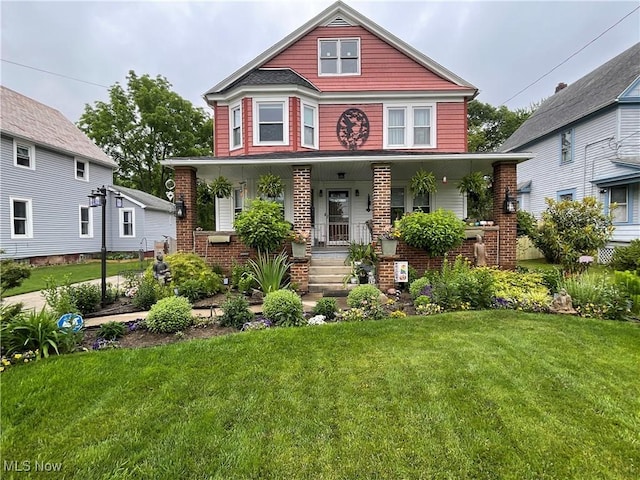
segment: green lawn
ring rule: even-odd
[[[1,376],[1,446],[4,461],[62,462],[62,473],[54,478],[113,479],[241,479],[248,478],[308,479],[636,479],[640,473],[640,324],[504,311],[454,313],[429,317],[258,331],[139,350],[115,350],[69,355],[11,368]]]
[[[46,278],[52,276],[59,282],[62,282],[65,275],[71,275],[71,283],[75,283],[100,278],[101,276],[101,263],[99,260],[84,263],[35,267],[31,271],[31,276],[23,282],[21,286],[11,289],[6,292],[5,296],[9,296],[41,290],[46,287]],[[139,260],[123,260],[121,261],[107,261],[107,276],[112,276],[124,271],[141,269]],[[145,260],[144,264],[145,268],[152,260]]]

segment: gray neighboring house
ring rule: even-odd
[[[121,188],[112,186],[114,170],[118,165],[69,120],[56,110],[0,85],[0,248],[4,251],[2,258],[29,259],[33,264],[75,261],[101,251],[102,207],[90,208],[88,195],[98,187],[106,186],[108,191],[106,235],[107,252],[153,250],[154,242],[164,240],[164,236],[175,237],[175,219],[173,215],[173,204],[136,190],[122,189],[123,209],[116,208],[115,195]]]
[[[617,203],[614,213],[615,232],[610,244],[600,252],[600,261],[607,262],[614,246],[627,244],[632,240],[640,237],[640,42],[633,46],[570,85],[559,84],[555,94],[542,103],[534,113],[499,149],[503,152],[531,152],[535,156],[517,166],[518,196],[521,209],[532,212],[537,218],[546,208],[545,198],[579,200],[592,195],[603,203],[607,212],[611,204]]]

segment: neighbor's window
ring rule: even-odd
[[[573,131],[569,130],[561,133],[561,164],[569,163],[573,161],[573,150],[572,146],[573,140],[572,132]]]
[[[120,214],[120,237],[135,237],[135,211],[132,209],[127,209],[123,208],[119,210]]]
[[[14,198],[10,198],[11,212],[11,238],[33,238],[33,233],[32,203],[31,199],[21,198]]]
[[[79,206],[79,215],[80,237],[84,237],[89,238],[93,237],[92,212],[91,208],[86,206]]]
[[[231,129],[231,149],[238,148],[242,146],[242,128],[241,124],[242,120],[241,109],[240,105],[232,108],[231,111],[231,119],[230,123]]]
[[[425,213],[430,213],[430,198],[429,194],[419,194],[414,197],[413,202],[413,212],[419,211]]]
[[[400,220],[405,212],[405,190],[402,186],[397,188],[391,188],[391,225],[396,220]]]
[[[34,170],[35,168],[35,149],[33,145],[28,143],[14,140],[14,165]]]
[[[317,148],[317,141],[316,136],[317,130],[316,126],[317,122],[317,107],[303,103],[302,108],[302,144],[304,147]]]
[[[385,148],[401,147],[404,148],[431,148],[435,147],[435,138],[433,125],[433,121],[435,105],[415,104],[386,104],[384,112],[384,125],[383,142]]]
[[[257,126],[254,130],[254,143],[268,145],[284,145],[288,144],[288,102],[284,100],[276,101],[259,101],[255,102],[254,116],[256,120]]]
[[[359,56],[360,47],[358,38],[353,38],[349,39],[331,39],[319,40],[319,75],[356,75],[360,73],[360,54]]]
[[[88,181],[88,163],[83,161],[77,160],[76,158],[75,163],[75,178],[81,180]]]
[[[616,204],[616,208],[613,209],[613,221],[616,223],[626,223],[629,221],[628,216],[628,186],[619,186],[609,188],[609,205]]]
[[[575,191],[573,190],[564,190],[566,191],[562,191],[558,192],[557,197],[558,195],[558,201],[574,201],[575,199]]]

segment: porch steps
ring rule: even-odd
[[[343,292],[348,290],[349,284],[345,289],[344,280],[345,276],[351,272],[350,266],[344,265],[345,256],[343,255],[339,258],[326,257],[323,255],[318,256],[314,253],[311,258],[309,274],[309,292],[318,293],[322,293]]]

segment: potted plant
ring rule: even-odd
[[[211,190],[214,195],[218,198],[229,198],[231,195],[233,187],[232,183],[224,176],[220,176],[212,181],[211,186]]]
[[[284,189],[284,185],[281,178],[279,176],[269,173],[264,175],[260,176],[257,187],[259,193],[269,198],[275,199],[283,193]]]
[[[464,176],[457,185],[457,187],[460,193],[466,193],[468,198],[468,217],[477,221],[486,220],[491,217],[492,211],[492,196],[490,188],[492,178],[478,171],[470,173]]]
[[[409,187],[412,192],[414,196],[423,195],[436,192],[436,182],[435,175],[431,172],[420,169],[413,176],[410,181]]]
[[[381,234],[379,238],[383,255],[395,255],[397,248],[398,240],[400,237],[400,230],[393,226],[388,226],[385,231]]]
[[[306,256],[306,243],[310,236],[308,231],[297,230],[291,232],[290,237],[292,244],[292,253],[294,257],[298,258],[302,258]]]

